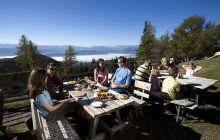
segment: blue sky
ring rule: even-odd
[[[20,36],[24,34],[38,45],[65,45],[88,46],[104,45],[108,46],[119,45],[138,45],[143,31],[144,23],[147,20],[151,22],[156,28],[156,36],[158,37],[166,32],[172,33],[174,29],[180,25],[184,18],[194,15],[200,15],[205,17],[207,21],[211,21],[216,23],[220,23],[220,0],[140,0],[0,0],[0,43],[18,43]]]

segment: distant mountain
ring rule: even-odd
[[[5,66],[3,67],[8,71],[6,72],[10,72],[19,71],[17,67],[16,66],[16,62],[18,58],[19,57],[15,57],[13,58],[7,58],[1,59],[1,63]],[[46,68],[47,64],[51,62],[53,63],[58,67],[62,66],[61,65],[61,64],[60,62],[53,59],[47,56],[43,55],[40,54],[40,58],[39,59],[41,63],[40,67],[45,68]]]
[[[119,46],[97,46],[87,47],[73,46],[78,55],[87,55],[102,54],[115,53],[122,54],[126,53],[127,54],[135,54],[138,47],[138,45],[123,45]],[[65,51],[65,50],[68,46],[47,45],[46,45],[39,45],[38,48],[41,54],[46,55],[51,57],[58,56],[63,56]],[[11,56],[15,55],[16,51],[17,44],[0,44],[0,56]]]

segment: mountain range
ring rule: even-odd
[[[78,55],[86,55],[105,54],[111,53],[126,54],[135,54],[138,47],[138,45],[122,45],[118,46],[94,46],[90,47],[74,46],[73,47],[77,54]],[[58,46],[60,45],[38,45],[38,50],[39,50],[41,54],[51,57],[58,56],[63,56],[66,49],[67,49],[68,45]],[[0,44],[0,56],[11,56],[16,55],[16,47],[18,47],[18,44]]]

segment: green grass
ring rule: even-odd
[[[216,88],[217,89],[210,89],[209,92],[220,92],[220,58],[210,58],[212,59],[204,60],[200,60],[193,62],[197,65],[201,66],[202,68],[197,74],[196,76],[207,78],[218,80],[219,81],[215,84]],[[180,70],[180,72],[185,73],[182,67]]]
[[[27,100],[19,101],[15,102],[7,103],[4,104],[4,110],[14,109],[23,108],[30,106],[30,100],[29,99]]]

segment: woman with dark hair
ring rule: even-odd
[[[107,83],[108,79],[108,69],[105,65],[104,59],[101,58],[97,61],[96,66],[96,67],[94,71],[94,80],[99,84],[103,85],[107,85],[108,81]]]
[[[67,100],[63,101],[56,101],[52,100],[50,95],[48,91],[46,89],[46,85],[45,80],[47,75],[47,71],[46,70],[41,68],[37,68],[37,69],[32,70],[28,80],[28,84],[29,94],[30,98],[34,99],[36,105],[41,115],[48,120],[56,120],[60,117],[72,111],[73,111],[74,107],[75,107],[75,103]]]

